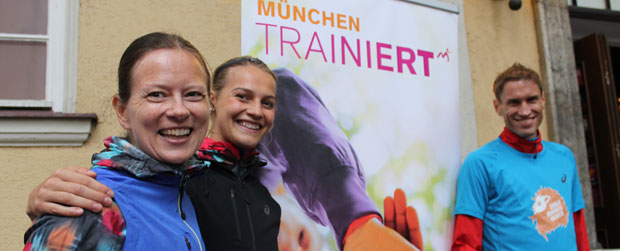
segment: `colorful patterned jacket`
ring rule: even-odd
[[[163,248],[167,250],[203,250],[204,244],[198,226],[194,209],[188,197],[183,192],[183,185],[189,176],[203,169],[210,162],[193,159],[182,165],[174,166],[159,163],[120,137],[109,137],[104,142],[106,149],[92,157],[93,169],[98,175],[96,179],[115,191],[115,205],[98,213],[87,211],[80,217],[68,217],[45,215],[36,219],[25,235],[25,250],[158,250]]]

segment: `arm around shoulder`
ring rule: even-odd
[[[75,167],[70,167],[56,170],[53,174],[32,190],[29,196],[26,212],[32,220],[44,214],[54,214],[64,216],[76,216],[81,215],[84,210],[81,208],[98,212],[104,207],[110,206],[112,202],[113,193],[111,189],[95,180],[96,173],[87,168]]]

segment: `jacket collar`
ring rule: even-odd
[[[207,137],[203,142],[197,153],[197,159],[206,160],[214,164],[218,163],[239,177],[247,177],[254,168],[265,166],[266,162],[258,157],[259,152],[254,149],[244,151],[239,149],[230,143],[229,142],[215,141]]]
[[[537,138],[530,140],[524,139],[517,135],[511,131],[505,126],[503,131],[499,136],[502,141],[520,152],[533,154],[538,153],[542,151],[543,147],[541,143],[540,131],[537,131]]]
[[[105,168],[112,168],[124,170],[138,177],[143,177],[154,176],[163,173],[170,173],[175,175],[190,174],[194,173],[209,165],[208,161],[192,158],[184,163],[177,165],[162,163],[154,159],[139,149],[123,138],[115,136],[110,136],[103,141],[106,148],[99,153],[93,154],[91,161],[93,165],[99,166]]]
[[[256,149],[246,150],[248,151],[241,150],[235,146],[228,142],[220,141],[216,141],[210,138],[206,137],[198,150],[197,155],[199,159],[203,159],[210,160],[222,163],[229,164],[243,160],[250,159],[258,155],[259,153]]]

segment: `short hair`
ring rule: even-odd
[[[539,74],[533,70],[517,62],[515,62],[512,66],[500,73],[496,78],[493,85],[493,91],[497,100],[501,102],[500,97],[503,91],[505,84],[510,81],[529,80],[534,81],[537,85],[542,95],[542,86]]]

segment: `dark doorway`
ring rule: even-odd
[[[603,248],[620,248],[620,203],[620,53],[620,12],[616,11],[573,7],[569,7],[570,20],[573,37],[578,78],[588,157],[597,235],[598,240]]]
[[[604,248],[620,247],[620,223],[620,219],[617,215],[620,209],[620,105],[618,92],[620,88],[615,85],[613,65],[620,64],[620,58],[614,57],[616,64],[613,63],[611,50],[604,35],[595,33],[575,41],[574,45],[579,87],[585,128],[586,145],[588,150],[588,159],[590,171],[598,240]]]

